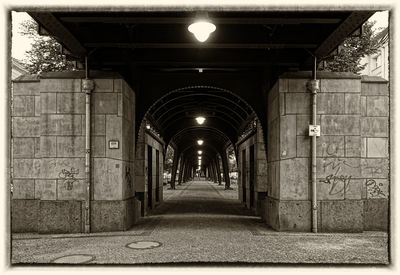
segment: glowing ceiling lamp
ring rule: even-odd
[[[206,118],[204,117],[200,116],[195,118],[198,124],[201,125],[205,122]]]
[[[201,155],[202,153],[202,151],[200,149],[198,152],[198,155]]]
[[[194,35],[199,42],[205,42],[208,38],[210,34],[216,30],[216,26],[210,22],[204,19],[195,22],[188,26],[188,30]]]
[[[148,123],[146,126],[146,129],[150,129],[151,127]]]
[[[202,146],[201,145],[205,142],[204,141],[200,139],[198,140],[197,141],[198,145]]]

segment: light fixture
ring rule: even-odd
[[[198,140],[197,141],[198,145],[200,145],[200,146],[205,142],[201,139],[200,139]]]
[[[201,155],[202,153],[201,149],[200,151],[199,149],[198,154]]]
[[[195,118],[198,124],[202,125],[205,121],[206,120],[205,117],[200,116]]]
[[[198,159],[201,160],[202,158],[202,156],[198,156]]]
[[[216,26],[210,22],[205,19],[199,19],[201,20],[195,22],[188,26],[188,30],[194,35],[199,42],[205,42],[208,38],[210,34],[216,30]]]
[[[146,126],[146,129],[150,129],[151,127],[148,123]]]

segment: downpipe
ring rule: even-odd
[[[311,176],[312,206],[312,232],[317,234],[318,230],[318,215],[317,192],[317,158],[316,154],[317,150],[317,136],[320,136],[320,127],[317,123],[317,94],[319,90],[319,82],[316,77],[317,63],[317,59],[314,55],[314,65],[312,73],[312,79],[308,83],[308,88],[312,94],[312,125],[309,126],[309,136],[311,136]]]
[[[91,93],[94,89],[94,84],[93,80],[89,79],[88,59],[89,58],[85,57],[85,79],[82,80],[82,88],[85,93],[85,155],[85,168],[86,190],[85,202],[84,221],[85,221],[84,228],[84,233],[90,233],[91,229],[90,225],[91,213]]]

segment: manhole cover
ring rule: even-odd
[[[87,263],[93,260],[94,258],[94,256],[90,255],[80,254],[76,254],[74,255],[70,255],[57,258],[52,261],[52,263],[59,263],[72,264]]]
[[[126,245],[128,248],[137,249],[150,249],[155,248],[161,246],[161,243],[154,241],[135,241],[137,242],[133,242]]]

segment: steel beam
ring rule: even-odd
[[[75,36],[51,13],[43,12],[29,12],[28,14],[40,25],[46,29],[48,33],[49,33],[61,44],[70,51],[72,55],[79,57],[85,57],[87,52],[85,48]]]
[[[113,48],[142,49],[314,49],[318,47],[318,44],[308,43],[203,43],[205,44],[199,43],[137,43],[103,42],[88,42],[83,45],[89,48]]]
[[[193,22],[193,17],[154,17],[114,16],[63,16],[59,19],[64,22],[73,23],[92,23],[115,24],[163,24],[161,25],[170,24],[189,24]],[[223,18],[213,17],[211,19],[213,23],[218,24],[245,25],[287,25],[310,24],[336,24],[341,22],[341,18],[293,18],[281,17],[277,18],[259,17],[235,17]]]

